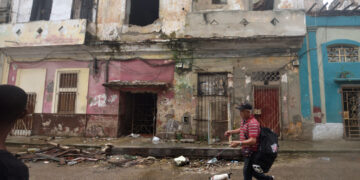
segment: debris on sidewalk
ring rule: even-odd
[[[131,137],[136,138],[140,137],[140,134],[136,134],[132,133],[128,136]]]
[[[107,154],[111,154],[113,146],[112,144],[105,144],[105,146],[100,150],[104,153]]]
[[[218,161],[217,158],[213,158],[206,163],[210,164],[213,164],[217,162]]]
[[[180,142],[183,143],[195,143],[195,140],[193,139],[181,139]]]
[[[320,159],[324,161],[329,161],[332,160],[328,157],[321,157]]]
[[[189,164],[189,159],[183,156],[182,156],[175,158],[174,161],[177,166],[183,166]]]
[[[124,154],[126,155],[122,155],[110,156],[108,160],[106,161],[110,164],[121,167],[125,167],[125,168],[140,164],[143,165],[151,165],[155,163],[156,159],[155,157],[151,157],[151,156],[145,158],[141,157],[134,156],[128,155]]]
[[[155,136],[154,136],[152,140],[153,144],[158,144],[160,142],[160,138]]]
[[[100,151],[96,150],[95,150],[91,152],[84,150],[76,148],[72,148],[68,146],[64,146],[57,143],[49,142],[49,147],[43,149],[35,148],[29,148],[26,153],[24,153],[18,154],[20,160],[21,159],[27,161],[31,161],[35,162],[39,160],[44,160],[44,163],[48,163],[50,161],[58,162],[60,166],[61,165],[66,165],[64,164],[72,165],[85,161],[94,161],[105,160],[106,158],[105,154]]]

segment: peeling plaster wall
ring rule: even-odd
[[[159,18],[157,21],[150,25],[142,27],[132,25],[132,26],[125,24],[126,12],[126,0],[100,0],[98,10],[98,35],[99,39],[104,40],[114,40],[139,41],[144,40],[148,38],[152,38],[159,37],[163,33],[169,35],[172,33],[178,34],[182,34],[183,28],[185,25],[185,21],[187,12],[191,12],[191,0],[184,0],[180,1],[176,0],[160,0],[159,9]],[[139,33],[143,35],[139,36]]]
[[[299,92],[299,73],[297,68],[290,65],[289,64],[291,60],[289,57],[251,57],[247,58],[231,58],[209,59],[195,59],[194,62],[193,71],[183,74],[176,74],[174,83],[175,95],[174,103],[175,107],[175,120],[181,124],[181,117],[186,113],[190,113],[192,117],[196,117],[197,97],[197,72],[227,72],[233,75],[233,89],[230,85],[229,92],[231,95],[231,107],[232,123],[229,127],[237,128],[239,127],[241,118],[239,113],[234,107],[237,105],[246,101],[253,103],[253,86],[258,82],[253,82],[249,74],[250,72],[265,71],[280,71],[282,75],[281,79],[277,85],[280,90],[280,112],[281,116],[280,120],[281,128],[281,135],[283,139],[311,139],[311,132],[308,132],[307,124],[304,123],[301,115]],[[191,125],[192,134],[195,134],[196,126],[196,122],[192,118]]]
[[[250,2],[249,0],[227,0],[227,3],[225,4],[212,4],[212,0],[196,0],[198,1],[193,1],[193,12],[202,11],[210,11],[214,10],[218,11],[223,10],[249,10],[249,6]]]
[[[98,69],[96,74],[93,68],[94,66],[93,62],[83,61],[45,61],[41,62],[11,62],[8,80],[9,85],[16,83],[18,69],[24,69],[28,71],[35,70],[39,68],[46,69],[45,87],[45,91],[43,95],[43,103],[42,114],[36,117],[37,128],[36,132],[40,134],[51,135],[49,134],[76,136],[84,135],[89,136],[117,136],[118,126],[119,103],[120,97],[119,90],[110,89],[104,87],[106,72],[106,61],[98,61]],[[53,106],[53,97],[55,85],[55,74],[58,69],[73,69],[76,68],[88,68],[90,72],[88,83],[87,102],[86,114],[81,114],[67,115],[51,114]],[[171,61],[163,60],[150,60],[146,62],[141,60],[131,60],[127,61],[113,61],[109,63],[109,81],[138,81],[165,82],[172,84],[174,80],[174,66]],[[166,120],[166,116],[173,107],[174,91],[171,89],[160,90],[156,89],[139,89],[122,89],[123,91],[138,92],[152,92],[158,94],[158,103],[157,126],[160,133],[161,127]],[[77,119],[73,122],[66,120],[73,118]],[[81,118],[76,118],[77,116],[81,116]]]

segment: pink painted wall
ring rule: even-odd
[[[95,74],[93,70],[93,62],[85,61],[45,61],[43,62],[15,62],[11,63],[9,73],[8,83],[14,85],[16,80],[17,69],[22,69],[43,68],[47,70],[46,75],[43,110],[43,113],[51,113],[53,96],[54,84],[56,69],[67,68],[89,68],[90,70],[89,84],[87,114],[118,114],[119,98],[119,91],[106,88],[102,85],[105,81],[106,61],[98,61],[98,73]],[[142,81],[163,82],[172,83],[174,78],[174,65],[169,60],[150,60],[146,61],[140,60],[130,60],[128,61],[111,61],[109,64],[109,81],[121,80],[122,81]],[[173,98],[173,92],[166,91],[160,94]]]

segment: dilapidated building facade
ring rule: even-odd
[[[4,24],[0,25],[0,44],[3,67],[2,83],[18,85],[29,93],[29,107],[33,113],[25,124],[19,124],[13,133],[30,134],[82,136],[107,136],[116,137],[135,133],[156,135],[164,138],[187,137],[195,137],[199,139],[224,139],[223,134],[226,129],[239,127],[240,121],[239,113],[235,109],[236,105],[245,102],[254,103],[254,112],[263,125],[271,128],[283,138],[305,138],[300,103],[298,60],[297,53],[301,46],[306,33],[305,10],[311,7],[315,0],[258,0],[111,0],[14,0],[8,2],[9,15]]]

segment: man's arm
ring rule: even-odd
[[[251,145],[256,144],[256,138],[252,137],[249,138],[249,139],[242,141],[232,141],[230,145],[230,147],[236,147],[240,145]]]
[[[233,130],[229,130],[225,132],[225,136],[227,137],[231,135],[232,134],[239,134],[240,132],[240,128]]]

